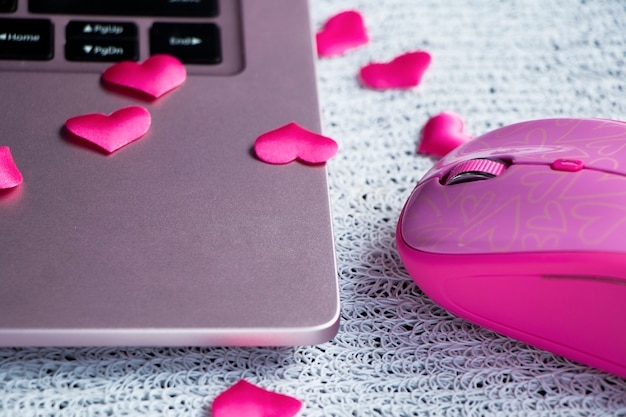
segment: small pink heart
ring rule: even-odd
[[[273,164],[285,164],[294,161],[296,158],[309,163],[320,163],[325,162],[334,156],[338,150],[338,145],[334,140],[329,138],[309,131],[292,122],[275,130],[263,134],[256,139],[254,146],[255,151],[257,155],[262,161]]]
[[[107,84],[114,86],[127,88],[144,93],[154,98],[158,98],[183,84],[187,75],[185,66],[174,56],[163,54],[158,54],[150,57],[142,63],[138,63],[131,61],[124,61],[113,65],[104,71],[102,75],[102,80]]]
[[[422,129],[420,143],[418,147],[418,152],[439,157],[443,157],[451,151],[461,145],[471,140],[473,137],[464,132],[464,122],[460,116],[454,113],[447,112],[443,112],[429,119]]]
[[[211,409],[213,417],[292,417],[296,415],[302,407],[302,402],[295,398],[286,395],[268,391],[252,384],[244,380],[241,380],[217,396],[213,402]]]
[[[7,189],[15,187],[23,182],[23,178],[12,157],[9,147],[1,146],[0,149],[0,189]]]
[[[363,84],[368,87],[381,90],[388,89],[405,89],[415,87],[419,85],[423,75],[430,65],[431,57],[429,53],[421,51],[407,53],[399,56],[387,63],[372,63],[367,65],[362,68],[359,75]]]
[[[138,106],[133,106],[120,109],[108,115],[100,114],[88,114],[74,117],[67,120],[65,126],[70,133],[78,137],[88,141],[111,153],[143,136],[149,129],[151,122],[151,117],[149,112],[145,108]]]
[[[369,43],[369,38],[362,15],[358,11],[350,10],[338,14],[328,19],[324,26],[316,35],[316,39],[318,56],[323,57],[329,57],[341,55],[350,50]]]

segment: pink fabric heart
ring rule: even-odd
[[[15,187],[23,182],[23,178],[12,157],[9,147],[1,146],[0,149],[0,189],[9,189]]]
[[[443,112],[429,119],[422,129],[420,143],[418,147],[418,152],[435,156],[442,157],[459,146],[471,140],[472,137],[464,132],[464,122],[460,116],[454,113],[447,112]]]
[[[341,55],[350,50],[369,43],[369,37],[365,26],[363,17],[358,11],[350,10],[338,14],[328,19],[324,26],[316,35],[316,39],[318,56],[323,57],[329,57]]]
[[[423,75],[430,65],[431,57],[429,53],[421,51],[407,53],[399,56],[387,63],[372,63],[367,65],[362,68],[359,75],[363,84],[368,87],[381,90],[388,89],[405,89],[415,87],[419,85]]]
[[[124,61],[113,65],[105,70],[102,75],[102,79],[106,85],[121,87],[144,93],[154,98],[158,98],[183,84],[187,75],[185,66],[176,57],[164,54],[158,54],[150,57],[142,63],[138,63],[130,61]]]
[[[333,139],[311,132],[292,122],[275,130],[263,134],[256,139],[254,146],[256,154],[262,161],[273,164],[285,164],[294,161],[296,158],[309,163],[320,163],[325,162],[334,156],[338,150],[338,145]]]
[[[71,118],[66,121],[66,128],[71,134],[88,141],[111,153],[143,136],[149,129],[151,122],[151,117],[149,112],[145,108],[138,106],[133,106],[120,109],[109,115],[99,114],[89,114],[78,116]]]
[[[289,396],[268,391],[254,385],[244,380],[241,380],[216,397],[212,405],[212,413],[213,417],[292,417],[296,415],[302,407],[302,402],[295,398]]]

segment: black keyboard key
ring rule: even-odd
[[[137,40],[138,36],[138,32],[136,24],[129,22],[114,22],[92,21],[70,21],[66,27],[66,38],[73,38],[96,39],[100,40],[105,39],[114,39],[118,40],[122,39]]]
[[[17,0],[0,0],[0,13],[11,13],[16,11],[17,7]]]
[[[67,40],[65,47],[65,56],[67,60],[72,61],[109,62],[114,62],[126,60],[138,60],[138,47],[136,42],[127,40],[122,40],[98,41],[79,39]]]
[[[157,54],[163,53],[173,55],[180,59],[183,63],[194,64],[219,64],[222,60],[222,54],[220,30],[217,25],[210,23],[162,23],[154,23],[150,30],[150,54]]]
[[[214,17],[218,15],[218,0],[29,0],[29,11],[33,13],[63,14],[110,15],[143,16],[193,17]]]
[[[79,21],[70,21],[66,27],[66,35],[65,56],[67,60],[74,61],[113,62],[125,60],[137,60],[139,56],[138,35],[137,27],[134,23],[128,22]]]
[[[51,21],[46,19],[0,19],[0,59],[25,60],[51,60],[54,55],[54,38],[53,25]]]

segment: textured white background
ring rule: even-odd
[[[126,348],[44,348],[0,349],[0,416],[123,416],[128,415],[207,416],[214,396],[242,378],[266,388],[298,397],[305,403],[301,416],[626,416],[626,381],[495,334],[454,317],[432,303],[414,285],[399,261],[394,242],[396,221],[410,190],[434,161],[415,153],[421,127],[429,117],[443,111],[455,111],[464,117],[469,134],[478,135],[499,126],[529,119],[558,116],[626,118],[626,3],[620,0],[478,0],[471,2],[441,0],[312,0],[313,26],[318,29],[329,16],[347,9],[358,9],[364,15],[373,42],[340,58],[320,60],[317,67],[324,133],[340,142],[340,154],[328,163],[342,299],[342,325],[336,340],[320,346],[301,348]],[[434,60],[420,87],[411,91],[381,92],[362,89],[355,76],[361,66],[371,61],[384,61],[416,48],[430,51]]]

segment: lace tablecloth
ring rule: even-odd
[[[421,127],[430,117],[442,111],[454,111],[465,119],[468,134],[478,135],[499,126],[529,119],[559,116],[626,118],[626,6],[622,0],[479,0],[467,3],[434,0],[316,0],[311,3],[313,24],[318,29],[330,15],[348,9],[358,9],[364,15],[372,40],[370,44],[339,58],[318,61],[319,88],[324,133],[340,142],[340,153],[328,163],[342,303],[342,325],[334,341],[315,347],[288,348],[40,348],[0,349],[0,416],[208,416],[215,396],[242,378],[265,388],[296,397],[304,401],[301,416],[626,416],[626,380],[595,370],[499,335],[454,317],[434,304],[413,283],[399,260],[394,241],[396,221],[409,192],[435,160],[415,153]],[[419,88],[409,91],[373,91],[362,88],[355,77],[360,67],[371,61],[386,61],[402,53],[419,49],[429,51],[434,59]]]

